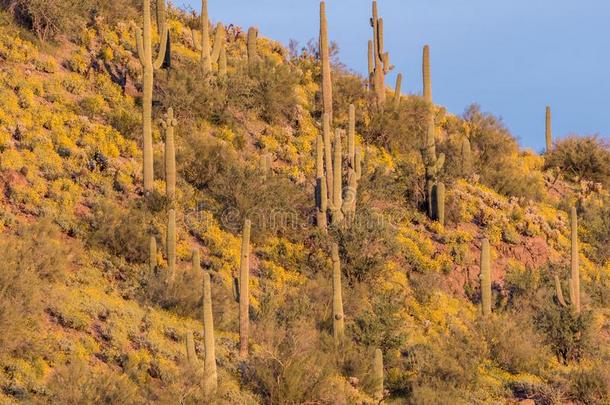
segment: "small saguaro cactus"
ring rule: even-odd
[[[356,133],[355,126],[355,115],[356,113],[354,104],[350,104],[349,108],[348,131],[348,163],[350,168],[355,169],[355,150],[356,146],[355,133]]]
[[[187,360],[190,365],[195,365],[197,361],[197,357],[196,355],[194,339],[192,331],[187,331],[185,335],[185,340]]]
[[[217,373],[215,347],[214,325],[213,318],[211,288],[211,280],[209,271],[204,271],[203,276],[203,310],[204,332],[204,349],[205,353],[204,366],[204,376],[203,387],[206,395],[213,395],[217,388]]]
[[[545,128],[546,148],[546,152],[549,153],[552,151],[552,129],[551,114],[551,110],[550,106],[546,106]]]
[[[251,222],[249,219],[245,219],[243,229],[240,261],[239,295],[240,346],[239,355],[243,359],[248,358],[249,317],[249,264],[250,244]]]
[[[470,139],[471,131],[471,127],[469,123],[464,123],[464,133],[462,137],[461,146],[461,164],[462,176],[466,177],[471,174],[472,170],[472,155]]]
[[[259,60],[257,45],[258,34],[259,34],[257,27],[249,27],[247,34],[247,49],[248,63],[251,69]]]
[[[143,136],[143,172],[144,192],[149,193],[153,191],[154,172],[153,169],[153,150],[152,127],[152,106],[154,74],[154,70],[161,68],[165,57],[168,31],[166,26],[161,35],[159,52],[156,59],[153,61],[150,0],[142,0],[143,8],[143,30],[136,26],[136,37],[137,51],[143,74],[142,118]]]
[[[480,273],[481,300],[482,302],[482,312],[484,317],[488,317],[492,313],[491,294],[491,277],[490,254],[490,249],[489,240],[485,237],[481,242]]]
[[[570,215],[571,231],[571,299],[574,309],[578,314],[580,311],[580,283],[579,260],[578,235],[578,220],[576,208],[572,206]]]
[[[155,274],[156,269],[157,265],[157,244],[155,236],[151,235],[149,241],[149,269],[151,273],[151,274]]]
[[[401,99],[402,83],[402,75],[400,72],[397,76],[396,81],[394,96],[394,108],[397,109],[399,108]]]
[[[165,133],[165,170],[166,192],[166,197],[171,201],[175,198],[176,184],[175,144],[174,135],[174,129],[177,125],[177,121],[174,117],[173,108],[169,107],[164,117],[164,119],[159,122]]]
[[[331,248],[332,268],[333,303],[333,335],[336,343],[340,343],[344,335],[344,318],[342,293],[341,268],[338,245],[334,243]]]
[[[358,145],[355,150],[355,166],[356,180],[358,181],[361,179],[362,175],[362,150]]]
[[[223,44],[220,53],[218,64],[218,78],[221,79],[225,79],[227,76],[227,61],[226,48],[226,44]]]
[[[328,116],[331,125],[333,121],[333,104],[332,85],[331,70],[328,31],[328,27],[326,13],[326,5],[324,1],[320,1],[320,27],[319,44],[321,65],[322,77],[322,87],[323,109],[324,113],[329,115]]]
[[[383,353],[378,347],[375,351],[373,361],[374,392],[374,396],[375,400],[379,401],[383,400],[384,396],[384,376]]]
[[[166,239],[166,243],[169,279],[172,280],[175,278],[176,266],[176,215],[174,209],[170,209],[168,213],[167,232]]]

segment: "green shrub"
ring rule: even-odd
[[[544,193],[544,181],[541,171],[525,169],[523,160],[527,158],[527,153],[520,153],[518,143],[501,121],[490,114],[481,112],[479,105],[473,105],[465,111],[464,118],[471,128],[471,144],[474,170],[480,177],[482,183],[505,195],[523,197],[534,200],[540,200]]]
[[[581,360],[591,348],[592,338],[592,313],[584,311],[579,314],[575,313],[571,307],[563,307],[555,304],[549,299],[549,303],[538,308],[535,314],[534,321],[537,328],[544,334],[546,342],[559,360],[565,363]]]
[[[95,366],[86,364],[83,360],[77,359],[56,369],[52,375],[47,387],[50,392],[52,403],[60,403],[70,405],[90,404],[125,405],[133,405],[147,403],[139,394],[136,385],[123,374],[118,371],[113,371],[104,365]]]
[[[149,232],[149,219],[146,212],[142,208],[134,207],[123,207],[113,202],[105,201],[100,202],[94,209],[89,225],[88,242],[90,246],[104,247],[112,254],[123,258],[132,263],[143,263],[148,260]]]
[[[500,367],[514,374],[523,373],[538,374],[545,365],[548,354],[539,337],[531,327],[531,320],[517,314],[501,314],[487,321],[483,320],[479,323],[488,345],[491,359]]]
[[[41,298],[49,289],[51,283],[60,279],[67,267],[67,258],[70,250],[62,240],[56,227],[49,220],[45,220],[33,225],[21,227],[16,235],[3,235],[0,239],[0,249],[2,256],[0,263],[0,355],[28,344],[24,340],[26,330],[37,330],[36,322],[41,318],[43,309]]]
[[[579,182],[585,180],[602,183],[606,188],[610,188],[610,143],[596,136],[588,136],[584,137],[576,136],[570,136],[556,142],[552,151],[545,155],[545,167],[551,169],[558,169],[562,175],[575,182]]]
[[[610,261],[610,198],[607,197],[598,199],[592,199],[585,204],[580,219],[580,224],[584,230],[580,235],[583,242],[585,242],[584,249],[588,257],[601,266]]]
[[[610,372],[608,371],[607,364],[600,364],[596,363],[590,366],[583,366],[570,375],[571,385],[569,390],[572,398],[581,404],[594,404],[605,405],[609,403],[610,399]]]
[[[395,229],[385,216],[365,206],[358,205],[354,222],[348,226],[334,227],[332,231],[339,243],[342,267],[342,271],[348,283],[363,282],[374,282],[384,275],[388,258],[397,253],[398,247],[395,241]]]

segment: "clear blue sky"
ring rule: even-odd
[[[601,0],[378,0],[380,16],[384,18],[386,48],[396,69],[386,82],[393,86],[396,71],[404,73],[403,92],[421,93],[421,48],[426,43],[431,46],[433,96],[436,103],[446,106],[450,112],[461,114],[468,105],[475,102],[481,105],[483,110],[501,117],[523,146],[539,151],[543,149],[545,105],[551,105],[553,112],[553,131],[556,138],[572,133],[610,135],[610,22],[610,1]],[[291,38],[304,45],[309,39],[317,38],[319,27],[319,0],[209,0],[210,19],[244,26],[258,26],[262,35],[287,43]],[[372,34],[368,22],[371,12],[371,0],[327,0],[330,39],[339,43],[341,61],[353,70],[364,74],[367,68],[367,41]],[[175,0],[176,4],[200,11],[200,0]]]

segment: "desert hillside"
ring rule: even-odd
[[[382,14],[373,0],[368,78],[354,73],[340,62],[336,45],[329,41],[324,2],[320,4],[320,38],[304,46],[285,47],[257,30],[190,13],[158,0],[98,2],[0,0],[0,404],[610,404],[610,143],[602,137],[580,135],[554,140],[549,109],[546,151],[540,153],[522,148],[500,120],[473,104],[461,117],[434,103],[431,88],[435,69],[433,48],[423,47],[423,87],[411,89],[388,83],[392,49],[384,49]]]

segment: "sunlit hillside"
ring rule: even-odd
[[[320,39],[288,49],[257,30],[191,14],[157,0],[71,1],[0,0],[0,404],[610,404],[610,144],[599,137],[552,138],[550,110],[545,154],[522,149],[501,121],[474,104],[460,117],[435,104],[431,90],[434,49],[423,49],[424,86],[409,90],[385,79],[392,68],[392,49],[384,49],[382,12],[373,1],[368,77],[361,77],[339,62],[336,45],[328,41],[324,1],[321,6]]]

